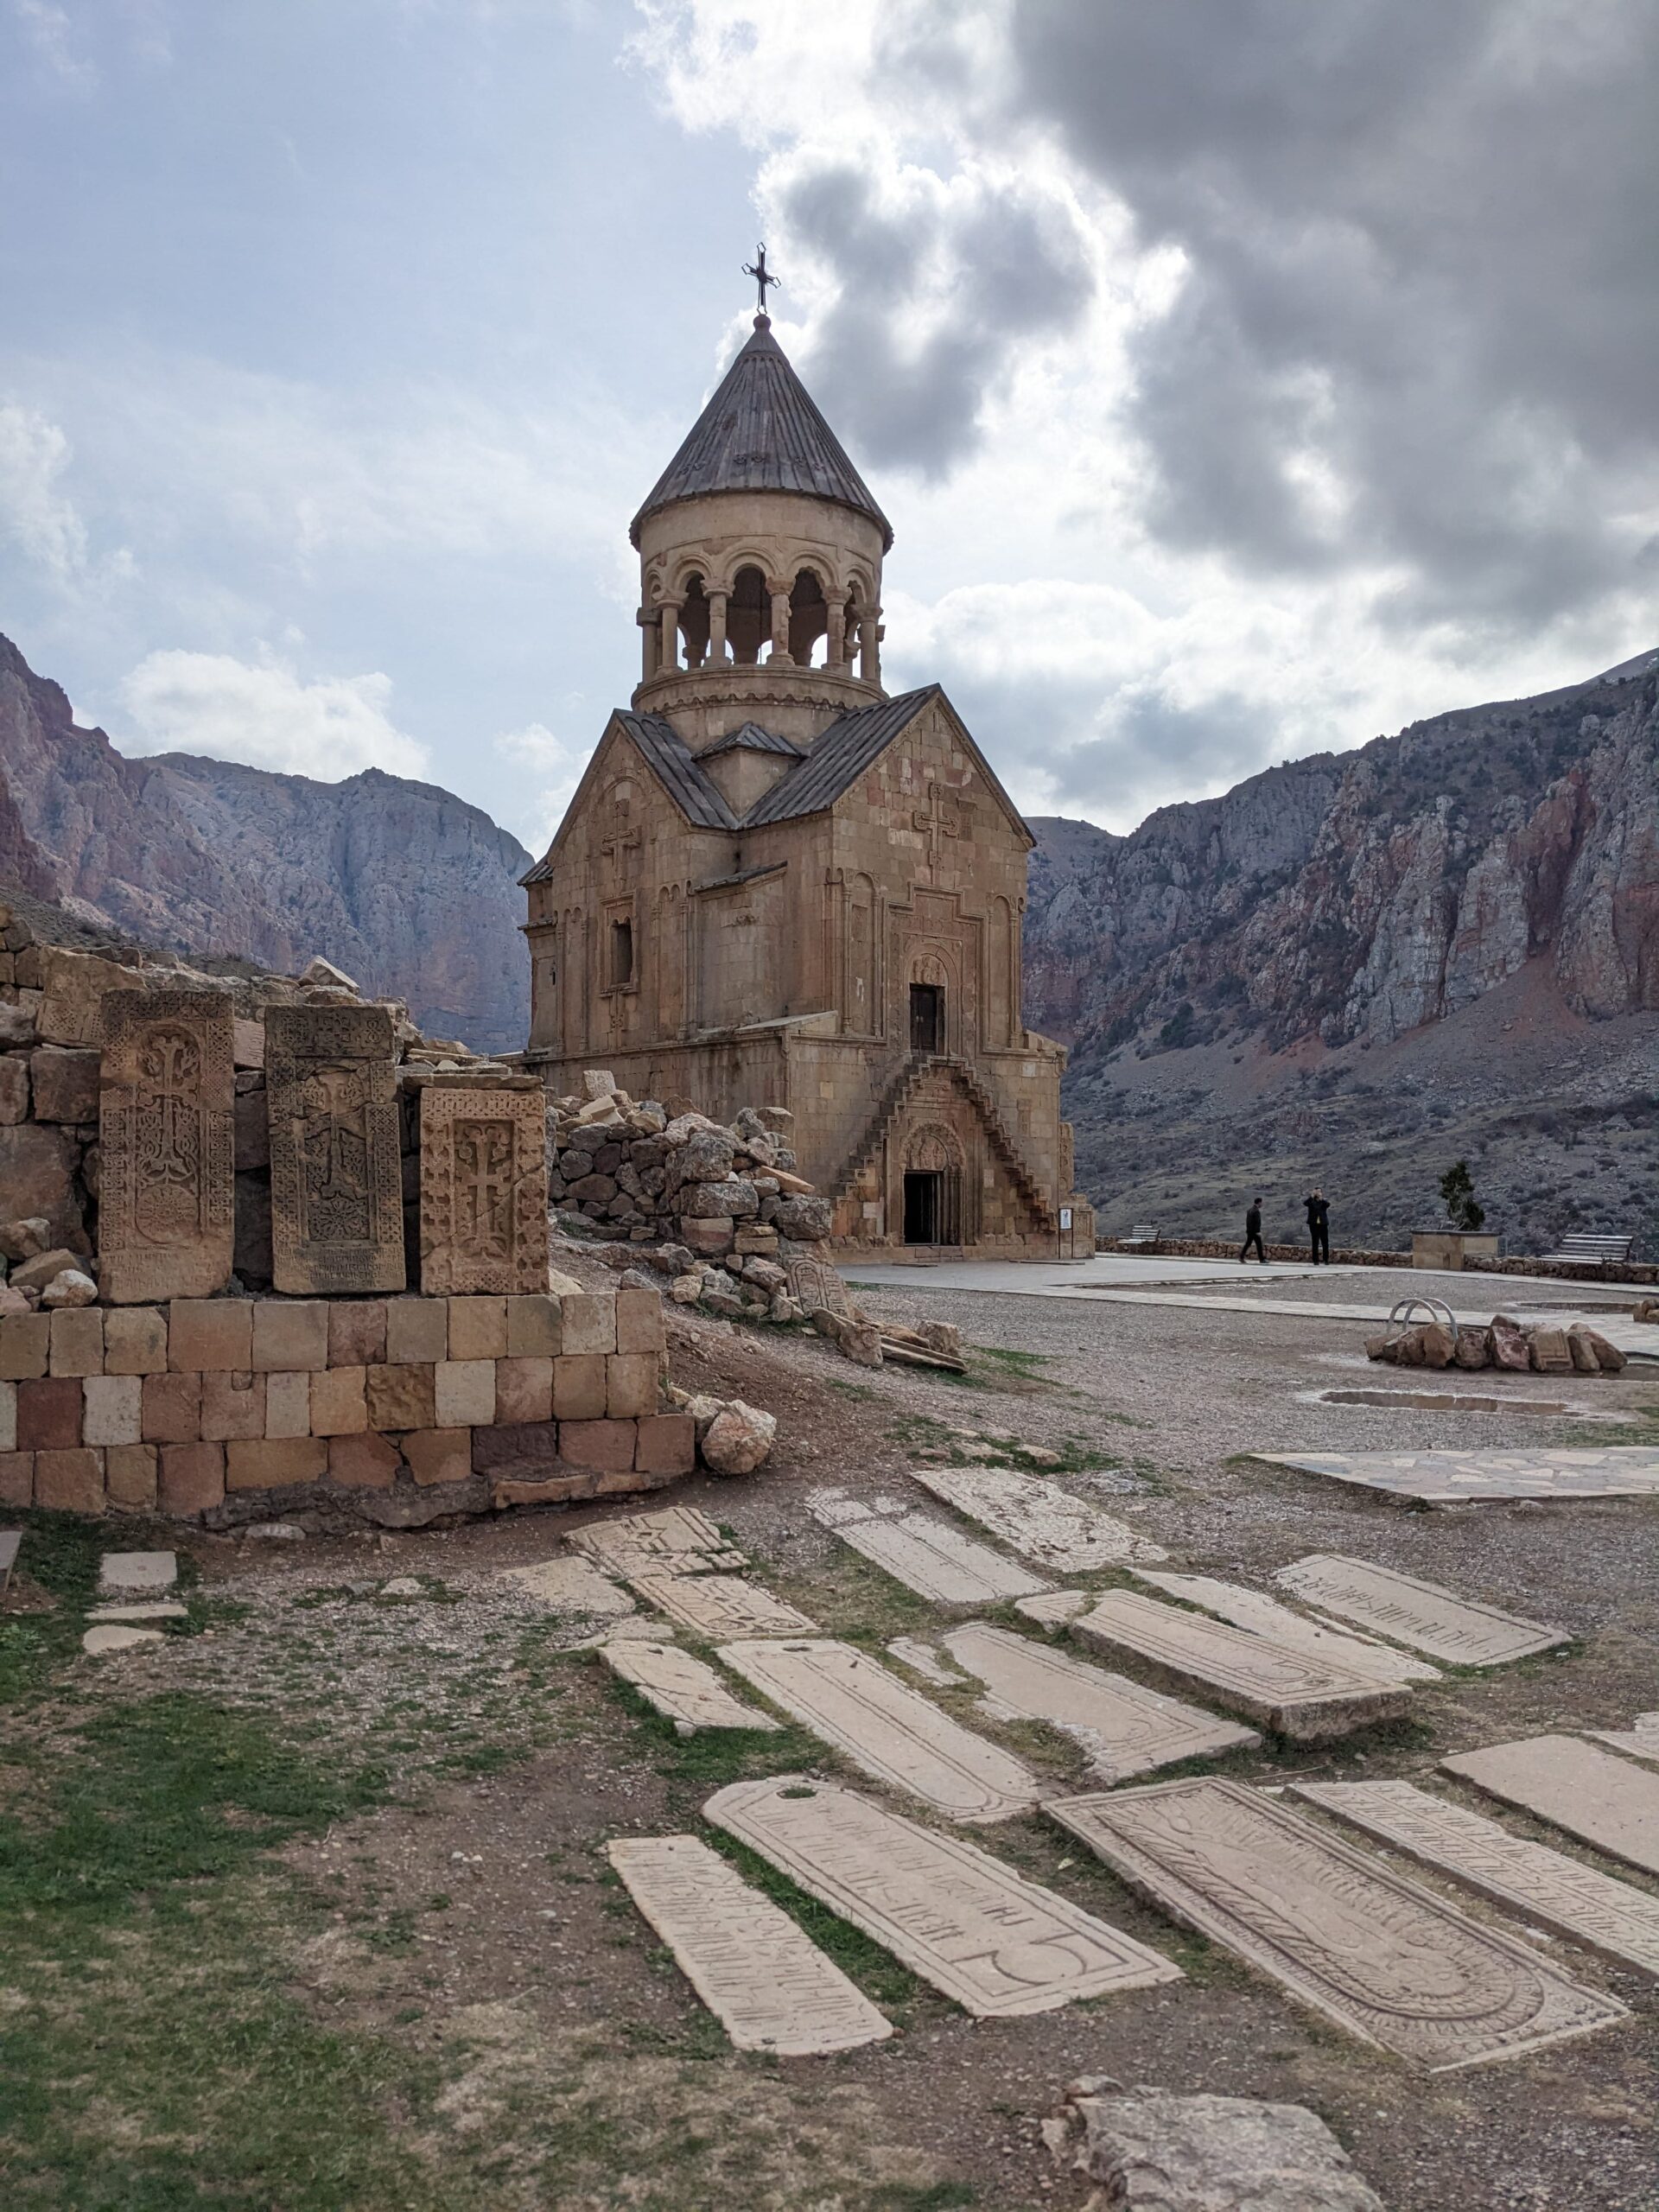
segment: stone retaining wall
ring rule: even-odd
[[[0,1317],[0,1503],[99,1514],[111,1509],[226,1526],[317,1503],[385,1525],[414,1526],[446,1514],[652,1490],[692,1471],[696,1445],[692,1415],[664,1409],[664,1315],[654,1290],[613,1293],[335,1300],[213,1298],[113,1308],[97,1306]]]

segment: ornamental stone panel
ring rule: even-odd
[[[547,1290],[549,1279],[544,1096],[543,1090],[433,1084],[421,1092],[420,1225],[422,1287],[428,1294],[528,1293]]]
[[[277,1291],[291,1294],[398,1291],[405,1286],[394,1032],[391,1014],[382,1007],[354,1006],[272,1006],[266,1015],[266,1086],[270,1134],[273,1281]]]
[[[233,1018],[229,999],[210,993],[111,991],[103,999],[103,1066],[100,1092],[100,1288],[105,1301],[118,1305],[209,1294],[225,1287],[232,1266],[234,1121]]]

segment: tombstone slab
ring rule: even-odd
[[[99,1190],[100,1293],[106,1302],[122,1305],[208,1295],[224,1287],[232,1272],[234,1243],[234,1115],[233,1017],[229,997],[201,993],[117,991],[103,997]]]
[[[1582,1732],[1593,1739],[1628,1756],[1659,1764],[1659,1712],[1637,1715],[1630,1729],[1622,1731],[1589,1730]]]
[[[1449,1662],[1482,1667],[1499,1664],[1570,1642],[1567,1633],[1463,1598],[1440,1586],[1372,1563],[1337,1555],[1313,1554],[1280,1570],[1274,1580],[1307,1602],[1340,1618]]]
[[[1293,1784],[1294,1794],[1417,1861],[1521,1915],[1526,1921],[1579,1942],[1616,1961],[1659,1977],[1659,1899],[1541,1844],[1512,1834],[1491,1820],[1398,1780],[1345,1783]]]
[[[1069,1493],[1051,1481],[1003,1466],[917,1467],[914,1476],[925,1487],[1034,1564],[1063,1573],[1081,1573],[1140,1560],[1157,1560],[1168,1556],[1162,1548],[1142,1537],[1122,1520]]]
[[[750,1847],[976,2018],[1013,2018],[1053,2011],[1072,2001],[1180,1980],[1180,1970],[1169,1961],[962,1839],[925,1828],[849,1789],[795,1775],[736,1783],[715,1794],[703,1807],[704,1817]]]
[[[1611,1446],[1591,1450],[1554,1449],[1493,1452],[1428,1451],[1359,1454],[1254,1453],[1268,1465],[1289,1467],[1421,1502],[1449,1503],[1524,1498],[1544,1500],[1651,1494],[1659,1489],[1659,1450],[1645,1446]]]
[[[611,1671],[633,1686],[660,1713],[692,1729],[741,1729],[777,1732],[781,1724],[757,1708],[736,1700],[711,1666],[670,1642],[629,1638],[621,1643],[607,1642],[601,1649],[601,1656]]]
[[[401,1292],[406,1281],[394,1031],[391,1014],[378,1006],[271,1006],[266,1014],[266,1108],[269,1122],[273,1283],[281,1294]]]
[[[1338,1664],[1127,1590],[1112,1590],[1071,1624],[1071,1632],[1092,1644],[1129,1651],[1186,1681],[1199,1685],[1216,1702],[1284,1736],[1300,1741],[1326,1740],[1404,1713],[1409,1696],[1402,1687],[1384,1685]]]
[[[1167,1595],[1214,1613],[1232,1625],[1321,1659],[1328,1659],[1385,1686],[1404,1686],[1416,1680],[1440,1680],[1440,1670],[1427,1662],[1306,1618],[1265,1594],[1211,1577],[1136,1569],[1137,1578]]]
[[[109,1594],[151,1595],[169,1590],[176,1580],[177,1562],[174,1551],[158,1551],[103,1554],[99,1567],[99,1591]]]
[[[839,1317],[851,1319],[851,1306],[845,1282],[832,1265],[805,1256],[795,1256],[783,1261],[788,1294],[810,1314],[823,1308]]]
[[[1092,1592],[1060,1590],[1046,1592],[1015,1601],[1015,1610],[1025,1617],[1044,1626],[1062,1626],[1090,1610],[1096,1601],[1096,1593]]]
[[[1264,1794],[1222,1779],[1196,1778],[1057,1802],[1047,1810],[1118,1874],[1171,1916],[1226,1948],[1349,2033],[1436,2072],[1517,2056],[1624,2018],[1624,2006],[1579,1985],[1516,1939],[1476,1922]]]
[[[810,1635],[816,1632],[816,1623],[763,1586],[740,1576],[721,1573],[680,1574],[634,1573],[629,1576],[631,1587],[646,1602],[683,1626],[712,1642],[724,1638]]]
[[[1031,1808],[1041,1794],[1036,1777],[1018,1758],[968,1730],[868,1655],[833,1638],[728,1644],[720,1648],[721,1661],[877,1781],[923,1799],[956,1820],[974,1823],[995,1822]]]
[[[1447,1758],[1440,1762],[1442,1770],[1469,1782],[1485,1793],[1534,1814],[1614,1858],[1649,1874],[1659,1875],[1659,1776],[1578,1738],[1548,1734]]]
[[[494,1580],[524,1592],[557,1612],[599,1619],[620,1618],[634,1612],[634,1602],[628,1593],[583,1558],[558,1557],[499,1570]]]
[[[838,1537],[915,1593],[943,1605],[982,1605],[1030,1594],[1045,1588],[1041,1579],[931,1516],[913,1512],[893,1516],[869,1511],[862,1517],[847,1517],[844,1506],[810,1508],[821,1521],[827,1511],[837,1516],[828,1522]]]
[[[820,2056],[884,2040],[893,2032],[887,2019],[784,1910],[746,1884],[733,1867],[696,1836],[612,1840],[607,1855],[642,1916],[671,1949],[682,1973],[737,2047],[787,2056]]]
[[[934,1646],[918,1637],[901,1636],[888,1640],[886,1648],[891,1656],[937,1687],[949,1688],[963,1686],[969,1679],[944,1661]]]
[[[992,1717],[1039,1720],[1064,1731],[1083,1748],[1091,1770],[1110,1783],[1182,1760],[1258,1745],[1256,1731],[1221,1719],[1039,1642],[988,1624],[974,1622],[944,1634],[945,1648],[991,1693],[984,1707]]]
[[[445,1085],[439,1080],[422,1089],[420,1198],[421,1288],[427,1294],[545,1293],[549,1284],[544,1094],[540,1084],[531,1090]]]
[[[677,1573],[741,1571],[749,1563],[744,1554],[727,1541],[714,1522],[695,1508],[678,1506],[588,1524],[569,1533],[565,1542],[626,1580],[633,1573]]]

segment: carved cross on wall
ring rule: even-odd
[[[914,810],[912,826],[925,834],[927,841],[927,866],[936,870],[940,858],[940,839],[960,839],[971,837],[973,807],[963,803],[950,788],[935,782],[928,785],[929,808]]]
[[[620,879],[628,866],[628,855],[639,851],[642,842],[639,830],[630,829],[626,811],[618,811],[613,817],[607,834],[601,842],[601,853],[609,864],[613,877]]]

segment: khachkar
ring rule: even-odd
[[[544,1292],[549,1280],[544,1087],[533,1077],[480,1085],[438,1078],[424,1085],[421,1097],[420,1255],[422,1290],[429,1294]]]
[[[100,1285],[105,1300],[118,1304],[209,1295],[226,1286],[233,1262],[234,1135],[233,1018],[230,1000],[217,994],[110,992],[102,1006],[103,1053],[100,1097]]]
[[[266,1014],[266,1077],[270,1135],[273,1282],[277,1292],[296,1294],[396,1292],[406,1285],[394,1037],[391,1015],[381,1007],[272,1006]]]

